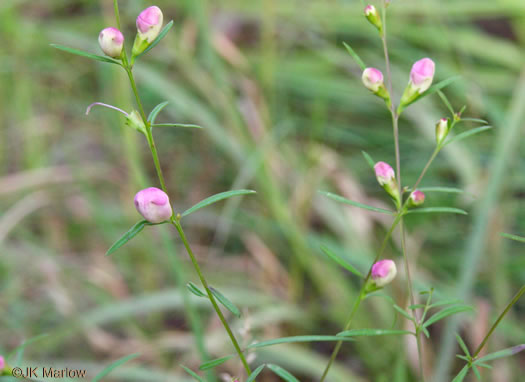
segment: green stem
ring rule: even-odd
[[[219,318],[228,334],[233,345],[248,375],[251,375],[251,370],[243,353],[231,329],[218,305],[217,301],[211,291],[192,250],[188,242],[184,232],[178,220],[173,219],[171,223],[175,226],[191,260],[201,282]]]
[[[502,313],[500,315],[489,331],[486,335],[481,343],[473,354],[472,358],[476,358],[486,344],[489,338],[502,320],[512,307],[521,297],[521,296],[525,294],[525,284],[513,298]]]
[[[366,276],[359,292],[359,296],[354,305],[343,331],[349,330],[353,320],[355,314],[361,302],[366,296],[365,289],[371,276],[372,271],[372,267],[379,259],[386,248],[387,243],[399,221],[401,220],[402,214],[398,213],[391,226],[389,230],[386,234],[379,251],[374,260]],[[323,382],[328,374],[328,373],[340,350],[343,341],[338,341],[332,353],[329,361],[325,369],[321,378],[320,382]]]

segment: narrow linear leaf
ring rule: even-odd
[[[246,382],[254,382],[256,377],[260,374],[266,365],[264,364],[262,365],[261,365],[256,369],[253,371],[251,375],[247,378]]]
[[[199,370],[204,371],[215,367],[220,365],[233,358],[233,357],[234,356],[231,355],[223,357],[217,359],[211,360],[203,363],[199,366]]]
[[[48,333],[44,333],[42,334],[41,334],[24,341],[7,355],[6,359],[9,359],[19,352],[20,356],[18,361],[17,359],[17,364],[20,363],[22,357],[21,356],[28,345],[32,344],[48,337],[49,335]]]
[[[359,277],[363,278],[363,275],[354,267],[336,254],[326,247],[326,246],[322,245],[321,248],[322,251],[335,262],[342,267],[346,269]]]
[[[477,368],[475,364],[474,366],[473,364],[472,369],[477,379],[481,381],[481,376],[478,369]]]
[[[459,122],[468,122],[481,123],[487,125],[488,125],[488,121],[482,119],[472,118],[461,118]]]
[[[425,192],[433,192],[452,193],[462,193],[465,191],[463,190],[458,188],[448,187],[420,187],[419,190]]]
[[[477,366],[489,369],[490,369],[494,368],[492,366],[485,363],[479,362],[480,361],[474,363],[477,365]]]
[[[403,106],[403,108],[400,107],[400,111],[417,101],[442,89],[454,82],[460,78],[460,76],[455,76],[444,80],[432,86],[418,97],[412,101]]]
[[[525,242],[525,237],[520,236],[512,234],[506,233],[500,233],[501,236],[509,239],[521,242]]]
[[[426,208],[419,208],[413,209],[408,211],[407,214],[413,214],[432,213],[452,213],[457,214],[468,215],[469,214],[465,211],[461,209],[448,207],[430,207]]]
[[[442,100],[445,105],[451,113],[452,115],[453,117],[455,113],[453,108],[450,102],[444,93],[440,90],[437,91],[437,92],[439,96]]]
[[[155,124],[152,126],[157,127],[172,127],[191,128],[195,128],[202,129],[202,127],[198,125],[193,124],[189,124],[171,123],[162,123],[160,124]]]
[[[265,341],[254,343],[246,347],[249,349],[259,348],[277,345],[279,344],[292,343],[316,342],[320,342],[341,341],[341,340],[348,341],[353,341],[353,338],[342,338],[338,336],[320,335],[307,335],[303,336],[298,336],[286,337]]]
[[[207,298],[208,296],[197,287],[194,283],[190,282],[187,285],[187,289],[193,294],[199,297],[203,297]]]
[[[413,310],[424,308],[427,305],[421,304],[414,304],[416,305],[412,305],[408,306],[408,309]]]
[[[456,357],[463,360],[468,362],[470,361],[468,357],[466,356],[460,355],[456,355]]]
[[[430,337],[429,331],[425,328],[421,328],[421,329],[426,337],[429,339]]]
[[[456,334],[456,338],[459,345],[465,354],[470,357],[470,354],[468,349],[465,343],[459,334]]]
[[[481,358],[475,361],[476,365],[479,362],[485,362],[489,361],[506,357],[509,357],[519,353],[525,350],[525,344],[521,344],[513,347],[504,349],[499,351],[488,354]]]
[[[367,69],[365,64],[359,56],[347,43],[343,42],[344,47],[345,47],[348,52],[354,59],[360,67],[363,70]]]
[[[206,382],[205,380],[193,371],[185,366],[183,365],[180,366],[187,372],[185,373],[187,373],[195,379],[196,381],[201,382]]]
[[[92,382],[96,382],[100,381],[114,370],[123,364],[133,359],[138,357],[140,354],[136,353],[124,357],[119,359],[111,364],[105,368],[98,374],[93,378]]]
[[[155,122],[157,115],[169,104],[168,100],[157,105],[151,112],[147,118],[147,121],[151,123],[153,125]]]
[[[269,364],[266,366],[276,374],[282,378],[287,382],[298,382],[300,381],[296,378],[290,373],[281,367],[273,364]]]
[[[356,329],[352,330],[344,331],[336,335],[338,336],[346,337],[367,336],[373,336],[396,335],[414,335],[414,333],[409,331],[403,330],[378,329],[377,329]]]
[[[132,239],[137,235],[143,230],[145,226],[149,224],[148,220],[143,220],[138,222],[134,225],[125,233],[110,247],[106,253],[106,255],[110,255],[125,244]]]
[[[323,191],[319,191],[319,193],[332,199],[336,201],[357,207],[376,212],[392,215],[396,214],[392,211],[388,210],[367,205],[350,200],[338,195],[328,192]]]
[[[459,134],[445,142],[444,146],[454,142],[457,142],[467,138],[476,134],[478,134],[487,130],[492,129],[492,126],[486,125],[488,126],[483,126],[472,129]]]
[[[174,24],[174,21],[172,20],[163,28],[157,37],[141,54],[137,55],[136,59],[137,58],[138,58],[145,54],[155,47],[166,35]]]
[[[184,217],[200,209],[208,206],[221,200],[232,197],[241,195],[252,194],[257,193],[252,190],[234,190],[220,193],[207,198],[203,200],[187,210],[183,212],[181,216]]]
[[[53,47],[60,50],[73,54],[92,59],[102,62],[120,65],[121,67],[121,62],[115,59],[108,57],[93,54],[80,50],[72,48],[57,44],[49,44]]]
[[[393,304],[393,308],[401,314],[406,318],[414,322],[414,318],[407,312],[402,308],[396,304]]]
[[[370,166],[373,170],[376,162],[372,159],[372,158],[367,152],[363,150],[362,153],[369,166]]]
[[[473,308],[469,306],[463,306],[465,305],[461,306],[454,306],[447,308],[444,309],[438,312],[429,318],[423,325],[425,328],[451,315],[473,310]]]
[[[456,299],[449,299],[451,300],[447,300],[439,301],[430,305],[429,304],[429,308],[433,308],[445,305],[462,304],[463,302],[462,300]]]
[[[453,382],[462,382],[468,373],[469,369],[469,365],[465,365],[463,369],[461,369],[461,370],[452,381]]]
[[[212,293],[223,306],[236,316],[240,318],[241,314],[239,309],[228,299],[220,292],[216,289],[212,287],[209,288]]]

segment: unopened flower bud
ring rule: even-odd
[[[136,37],[132,51],[132,56],[135,57],[144,51],[158,36],[161,30],[163,22],[163,14],[160,8],[156,6],[151,6],[142,11],[136,19],[136,24],[138,33]]]
[[[140,191],[136,194],[134,201],[137,210],[145,219],[151,223],[160,223],[169,219],[172,215],[172,209],[170,204],[168,195],[163,191],[155,187],[151,187]]]
[[[382,23],[380,15],[375,6],[371,5],[367,5],[364,10],[365,16],[371,24],[375,26],[379,31],[381,34],[382,32]]]
[[[410,194],[409,199],[409,206],[411,207],[415,207],[419,206],[423,204],[425,200],[425,194],[421,191],[416,189]]]
[[[108,56],[114,58],[119,58],[122,53],[124,41],[124,37],[122,33],[117,29],[112,27],[108,27],[101,31],[99,35],[99,44],[103,52]]]
[[[3,357],[4,356],[0,356],[0,376],[1,374],[1,373],[5,367],[5,361]]]
[[[442,118],[436,125],[436,141],[439,146],[443,141],[444,141],[447,136],[449,132],[450,127],[449,120],[446,118]]]
[[[391,166],[384,162],[377,162],[374,167],[375,174],[378,182],[398,203],[400,199],[399,192],[396,180],[394,171]]]
[[[383,75],[381,71],[375,68],[366,68],[363,72],[362,77],[362,81],[366,88],[373,92],[376,95],[384,99],[390,107],[390,97],[388,92],[384,84]]]
[[[423,58],[413,64],[410,75],[410,80],[408,85],[405,90],[400,102],[401,107],[413,102],[430,87],[433,81],[435,70],[435,64],[430,58]]]
[[[387,259],[381,260],[375,263],[372,267],[371,277],[377,287],[382,287],[388,284],[394,279],[397,274],[397,269],[394,261]]]

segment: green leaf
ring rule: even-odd
[[[453,382],[462,382],[468,373],[469,369],[469,365],[465,365],[452,381]]]
[[[374,170],[375,162],[372,158],[367,152],[363,150],[362,153],[369,166]]]
[[[210,290],[215,297],[216,297],[218,301],[232,313],[236,316],[239,317],[241,316],[240,310],[228,299],[220,292],[216,289],[210,286]]]
[[[203,363],[199,366],[199,370],[204,371],[215,367],[220,365],[233,358],[233,357],[234,356],[231,355],[223,357],[217,359],[211,360]]]
[[[469,214],[465,211],[461,209],[448,207],[430,207],[426,208],[420,208],[412,209],[407,211],[407,214],[412,214],[431,213],[452,213],[457,214],[468,215]]]
[[[44,333],[24,341],[7,355],[6,359],[10,359],[12,357],[17,353],[19,353],[19,359],[17,360],[17,364],[21,362],[22,355],[24,351],[27,346],[43,339],[47,338],[49,335],[48,333]]]
[[[429,318],[423,325],[423,327],[427,327],[435,323],[440,320],[445,318],[451,315],[467,311],[469,311],[473,310],[473,308],[469,306],[462,305],[460,306],[454,306],[447,308],[444,309],[438,312]]]
[[[425,328],[422,327],[421,329],[426,337],[429,339],[430,337],[429,331]]]
[[[92,59],[102,62],[120,65],[121,67],[121,62],[115,59],[108,57],[93,54],[80,50],[72,48],[57,44],[49,44],[53,47],[60,50],[73,54]]]
[[[475,364],[474,366],[473,364],[472,369],[473,370],[475,375],[478,380],[481,380],[481,376]]]
[[[440,90],[437,91],[437,92],[439,96],[450,112],[452,112],[451,113],[453,117],[455,113],[453,108],[450,102],[443,92]]]
[[[158,127],[173,127],[192,128],[196,128],[201,129],[202,127],[198,125],[193,124],[189,124],[171,123],[163,123],[159,124],[155,124],[151,126]]]
[[[412,305],[408,306],[408,309],[413,310],[424,308],[425,308],[426,305],[422,304],[414,304],[416,305]]]
[[[207,382],[204,379],[190,369],[183,365],[181,365],[182,368],[197,381],[202,382]]]
[[[358,55],[347,43],[343,42],[343,44],[348,52],[354,59],[363,71],[364,70],[366,69],[366,65]]]
[[[321,248],[322,251],[335,262],[342,267],[353,273],[359,277],[363,277],[363,275],[355,268],[350,264],[336,254],[326,247],[326,246],[322,245]]]
[[[319,342],[342,341],[340,340],[349,341],[353,341],[353,338],[342,338],[338,336],[320,335],[307,335],[303,336],[295,336],[279,338],[271,340],[254,343],[246,347],[249,349],[259,348],[271,346],[280,344],[289,343]]]
[[[193,294],[199,297],[203,297],[207,298],[208,296],[197,287],[194,283],[190,282],[186,285],[188,290]]]
[[[155,47],[166,35],[174,24],[174,21],[172,20],[163,28],[155,40],[140,54],[135,57],[138,58],[145,54]]]
[[[456,337],[457,341],[464,353],[465,354],[470,357],[470,354],[467,347],[465,343],[459,335],[460,334],[456,334]]]
[[[475,362],[477,366],[489,369],[490,369],[494,368],[492,366],[485,363],[479,362]]]
[[[393,215],[396,214],[392,211],[367,205],[350,200],[338,195],[328,192],[322,191],[318,191],[319,193],[332,199],[336,201],[357,207],[376,212],[384,213],[386,214]]]
[[[262,365],[261,365],[256,369],[253,371],[251,375],[247,378],[246,382],[254,382],[256,377],[260,374],[266,365],[264,364]]]
[[[483,126],[472,129],[459,134],[446,141],[444,144],[444,146],[449,144],[453,142],[457,142],[476,134],[483,132],[487,130],[492,129],[492,126]]]
[[[229,191],[217,194],[207,198],[198,203],[187,210],[183,212],[181,216],[184,217],[200,209],[208,206],[221,200],[232,197],[241,195],[252,194],[257,193],[252,190],[232,190],[234,191]]]
[[[525,344],[521,344],[523,345],[518,345],[513,347],[504,349],[499,351],[488,354],[478,359],[473,363],[477,364],[479,362],[485,362],[506,357],[509,357],[519,353],[520,352],[525,350]]]
[[[414,318],[407,312],[402,308],[399,306],[395,304],[393,304],[393,308],[401,314],[406,318],[414,322]]]
[[[276,374],[282,378],[287,382],[298,382],[300,381],[296,378],[290,373],[281,367],[273,364],[269,364],[266,366]]]
[[[92,382],[96,382],[101,381],[101,380],[115,369],[125,363],[135,358],[137,358],[140,354],[136,353],[124,357],[114,362],[105,368],[98,374],[93,378]]]
[[[500,233],[501,236],[509,239],[521,242],[525,242],[525,237],[520,236],[512,234],[506,233]]]
[[[487,125],[488,125],[488,121],[482,119],[472,118],[462,118],[458,121],[461,122],[468,122],[481,123]]]
[[[432,86],[418,97],[404,105],[399,107],[399,113],[407,107],[417,101],[418,101],[423,98],[436,92],[449,85],[460,78],[460,76],[456,76],[449,78],[438,83]]]
[[[125,244],[132,239],[142,231],[146,225],[152,225],[147,220],[143,220],[138,222],[134,225],[125,233],[110,247],[106,253],[106,255],[110,255]]]
[[[157,116],[160,112],[164,108],[168,105],[169,102],[165,101],[157,105],[151,112],[147,118],[147,121],[152,125],[154,124]]]
[[[457,354],[459,355],[456,355],[456,357],[465,361],[470,362],[470,361],[469,357],[461,355]]]
[[[428,192],[433,192],[452,193],[462,193],[465,191],[463,190],[458,188],[448,187],[422,187],[417,189],[421,190],[419,191]]]
[[[353,330],[348,330],[337,334],[337,336],[347,337],[364,336],[373,336],[394,335],[408,335],[406,334],[414,335],[414,333],[409,331],[403,330],[379,329],[355,329]]]
[[[445,300],[439,301],[430,305],[429,304],[429,308],[433,308],[445,305],[459,304],[463,303],[463,301],[458,299],[448,299],[450,300]]]

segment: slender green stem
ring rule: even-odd
[[[188,242],[184,232],[178,220],[173,219],[171,223],[175,226],[191,260],[201,282],[219,318],[228,334],[233,345],[248,375],[251,375],[251,370],[243,353],[230,327],[221,311],[215,298],[211,291],[192,250]]]
[[[372,268],[373,264],[375,264],[381,256],[385,249],[389,239],[398,223],[401,221],[402,214],[398,213],[392,224],[390,228],[386,234],[379,251],[374,260],[366,276],[359,292],[359,295],[354,305],[343,331],[349,330],[353,320],[355,314],[361,302],[364,298],[366,296],[365,289],[371,276]],[[328,374],[328,373],[340,350],[343,341],[338,341],[332,353],[329,361],[325,369],[321,378],[320,382],[323,382]]]
[[[119,30],[121,29],[120,16],[118,2],[118,0],[114,0],[114,10],[116,19],[117,27]]]
[[[476,358],[486,344],[489,338],[502,320],[505,316],[510,310],[513,306],[521,297],[521,296],[525,294],[525,284],[513,298],[492,326],[486,335],[481,343],[473,354],[472,358]]]

